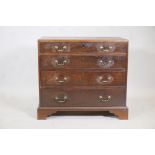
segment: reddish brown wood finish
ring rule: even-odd
[[[128,50],[128,41],[124,39],[118,38],[89,38],[88,40],[84,39],[60,39],[40,39],[38,47],[39,79],[39,84],[40,102],[38,110],[38,119],[45,119],[47,117],[60,111],[73,112],[79,111],[84,112],[90,111],[95,112],[108,111],[114,114],[121,119],[128,119],[128,110],[126,106],[126,94],[127,72]],[[109,78],[109,74],[114,79]],[[106,83],[107,79],[109,81]]]
[[[40,60],[40,69],[43,70],[50,70],[67,69],[103,69],[101,70],[106,69],[123,69],[127,67],[126,64],[127,59],[126,56],[62,56],[64,55],[59,56],[43,55],[41,55]],[[98,62],[103,59],[104,60],[110,60],[114,61],[112,66],[110,67],[106,67],[106,64],[105,67],[100,65],[99,64]],[[57,59],[59,62],[59,64],[64,64],[62,63],[66,60],[69,62],[63,65],[57,65],[54,63]],[[108,62],[107,63],[108,65]]]
[[[42,97],[40,101],[45,103],[41,106],[48,107],[79,107],[102,107],[121,106],[125,106],[125,98],[126,94],[125,91],[125,87],[115,88],[111,88],[107,87],[109,88],[95,89],[84,90],[82,89],[68,89],[70,88],[60,89],[41,89],[41,94]],[[60,99],[60,101],[64,101],[64,102],[60,102],[56,100],[55,101],[55,97],[59,97]],[[67,98],[68,99],[64,100],[64,96],[67,96]],[[103,100],[98,97],[102,96],[104,100]],[[108,96],[112,96],[111,97],[108,101]]]
[[[90,54],[97,53],[104,53],[100,49],[101,46],[110,47],[108,46],[113,47],[107,52],[114,53],[118,53],[116,52],[123,53],[127,52],[127,43],[123,43],[121,42],[117,43],[111,42],[108,43],[104,42],[76,42],[72,43],[64,42],[41,42],[40,45],[40,52],[43,53],[58,53],[58,50],[57,50],[53,47],[58,46],[59,46],[60,52],[62,52],[61,50],[65,45],[67,49],[63,50],[63,53],[73,54],[71,53],[92,53]]]
[[[66,112],[73,112],[72,114],[74,114],[74,112],[85,112],[85,113],[88,112],[92,112],[93,115],[93,112],[103,112],[108,111],[113,114],[117,117],[122,120],[127,120],[128,118],[128,108],[126,107],[98,107],[100,108],[96,107],[39,107],[37,112],[38,114],[38,119],[41,120],[45,120],[45,119],[53,114],[55,114],[60,111],[64,112],[68,111]]]
[[[77,70],[70,72],[72,71],[66,71],[60,70],[62,71],[41,71],[41,86],[45,87],[60,86],[74,86],[72,85],[79,86],[125,86],[126,84],[126,72],[122,71],[123,72],[119,71],[100,71],[100,70],[92,72],[93,71],[85,71]]]

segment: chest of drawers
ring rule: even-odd
[[[121,119],[128,119],[128,109],[126,105],[127,76],[128,56],[128,42],[126,39],[118,38],[41,38],[38,42],[38,51],[39,73],[39,93],[40,101],[38,111],[38,119],[45,119],[49,116],[58,112],[97,112],[108,111],[116,116]]]

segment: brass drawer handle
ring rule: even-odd
[[[54,49],[58,52],[65,52],[67,50],[67,46],[65,45],[61,47],[57,46],[54,46]]]
[[[64,76],[62,80],[60,79],[58,78],[60,77],[56,77],[55,79],[57,83],[62,84],[67,82],[68,81],[68,77]]]
[[[58,57],[60,58],[52,58],[52,61],[51,62],[54,67],[62,67],[69,63],[71,61],[67,58],[63,57]]]
[[[114,60],[112,58],[104,57],[102,58],[97,60],[97,65],[102,68],[108,68],[114,65]]]
[[[55,64],[58,66],[64,66],[67,62],[67,60],[59,61],[60,60],[55,60]]]
[[[98,76],[96,79],[97,83],[104,85],[109,84],[113,81],[113,76],[109,74],[105,74],[101,76]]]
[[[99,101],[103,103],[111,101],[111,96],[109,95],[105,97],[101,95],[99,97]]]
[[[111,46],[100,46],[99,49],[100,52],[108,52],[112,51],[113,47]]]
[[[63,103],[67,102],[68,97],[66,96],[68,95],[60,94],[62,95],[55,96],[55,99],[57,103]]]

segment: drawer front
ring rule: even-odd
[[[126,85],[126,72],[108,72],[94,71],[96,72],[88,71],[41,71],[41,86],[74,86],[96,86],[117,86]]]
[[[123,42],[118,43],[106,42],[96,42],[92,43],[88,42],[70,43],[61,42],[63,43],[57,42],[40,42],[40,52],[43,53],[108,53],[119,52],[123,52],[121,53],[127,52],[128,46],[128,44],[126,43],[121,43]]]
[[[93,89],[82,90],[78,90],[72,89],[74,90],[69,89],[65,90],[61,89],[41,89],[40,91],[41,95],[40,100],[41,104],[39,104],[43,107],[48,107],[52,106],[57,107],[100,107],[119,106],[123,106],[125,105],[126,95],[126,87],[121,87],[113,88],[115,87],[111,88],[108,88],[92,90]]]
[[[125,56],[57,56],[45,55],[41,55],[40,58],[40,66],[41,70],[45,70],[62,69],[78,69],[83,68],[88,69],[86,68],[97,69],[110,69],[108,68],[117,69],[126,68],[127,66],[127,57]]]

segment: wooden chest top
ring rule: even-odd
[[[128,40],[123,38],[117,37],[43,37],[38,40],[40,42],[128,42]]]

